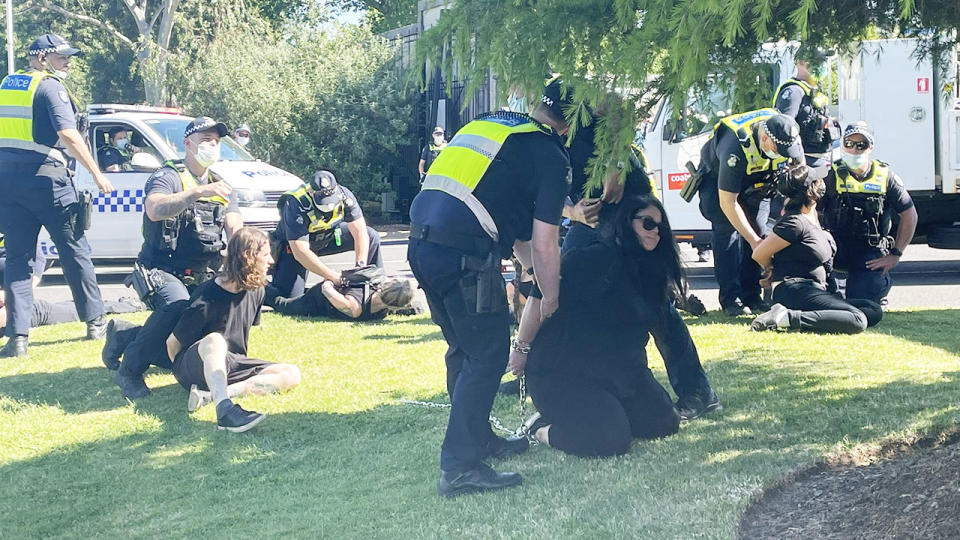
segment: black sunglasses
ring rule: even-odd
[[[844,147],[850,149],[854,148],[858,150],[864,151],[870,148],[870,144],[866,141],[860,141],[844,140]]]
[[[662,223],[657,221],[652,218],[648,216],[642,216],[636,215],[632,218],[635,220],[642,220],[642,225],[643,229],[649,231],[658,230],[662,227]]]

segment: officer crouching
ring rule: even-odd
[[[33,304],[32,268],[40,228],[45,227],[57,249],[60,262],[81,319],[87,322],[87,339],[102,338],[106,326],[102,300],[84,231],[89,225],[87,209],[80,199],[90,200],[89,193],[81,197],[73,182],[69,155],[89,171],[101,192],[105,194],[114,191],[111,183],[99,170],[85,143],[76,114],[77,105],[63,82],[69,70],[71,58],[82,53],[55,34],[45,34],[36,39],[28,48],[30,69],[6,76],[0,85],[0,228],[6,236],[7,266],[3,284],[9,317],[6,333],[10,338],[0,352],[0,357],[26,356]]]
[[[847,299],[867,299],[882,305],[892,285],[889,271],[898,264],[903,252],[911,242],[918,222],[918,215],[911,197],[899,177],[886,163],[871,158],[874,142],[873,130],[864,122],[860,121],[849,125],[844,129],[841,159],[834,162],[826,180],[826,194],[823,205],[825,226],[833,235],[837,243],[836,268],[847,272],[846,295]],[[890,235],[895,214],[899,221],[895,238]]]
[[[106,367],[118,370],[114,378],[124,396],[131,399],[145,396],[150,393],[143,380],[143,375],[151,364],[171,369],[165,343],[195,287],[214,277],[221,266],[221,252],[224,248],[223,233],[229,238],[244,226],[236,198],[230,185],[213,177],[209,169],[220,157],[220,138],[227,134],[226,126],[208,117],[198,117],[188,124],[184,137],[186,152],[183,164],[168,161],[147,180],[145,187],[145,210],[143,218],[144,242],[133,273],[126,283],[133,286],[143,301],[154,309],[142,328],[120,320],[111,320],[102,356]]]

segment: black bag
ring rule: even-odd
[[[371,285],[371,287],[375,288],[384,282],[387,277],[385,271],[381,268],[373,264],[369,264],[362,267],[341,271],[341,286],[348,286]]]

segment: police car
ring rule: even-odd
[[[99,161],[100,150],[109,144],[109,131],[117,126],[126,130],[130,143],[136,150],[120,172],[104,172],[116,190],[108,195],[100,194],[89,172],[81,166],[76,167],[76,185],[79,190],[89,190],[93,195],[92,224],[86,235],[95,259],[133,259],[137,257],[143,240],[141,230],[144,205],[144,186],[149,176],[167,160],[181,160],[185,157],[184,132],[187,125],[194,118],[182,115],[180,109],[174,108],[111,104],[97,104],[88,106],[89,126],[87,134],[93,157]],[[241,213],[245,224],[269,231],[275,228],[280,218],[276,205],[282,194],[301,185],[303,181],[295,175],[256,159],[228,136],[221,139],[221,160],[210,167],[218,176],[231,185],[237,194]],[[44,231],[40,238],[42,251],[49,256],[57,257],[56,248]]]

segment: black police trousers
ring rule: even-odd
[[[461,288],[461,282],[477,279],[469,270],[462,269],[463,251],[426,241],[409,239],[408,258],[411,269],[425,293],[433,321],[440,327],[448,346],[446,358],[448,388],[452,406],[440,456],[441,470],[451,472],[462,472],[476,468],[487,455],[491,446],[499,443],[489,424],[489,416],[497,389],[508,362],[510,318],[505,293],[499,291],[498,308],[486,313],[477,313],[468,306],[477,300],[467,298]]]
[[[28,336],[34,299],[31,278],[35,261],[34,256],[41,226],[46,229],[57,250],[57,254],[80,318],[85,321],[91,321],[103,315],[104,309],[91,257],[91,250],[84,235],[75,236],[71,221],[76,210],[77,194],[66,169],[47,165],[38,170],[38,164],[0,162],[0,229],[4,232],[7,258],[3,284],[9,318],[6,332],[8,336]]]
[[[190,290],[178,277],[156,268],[149,271],[159,273],[163,279],[163,284],[155,289],[148,300],[153,311],[141,328],[127,330],[131,332],[136,331],[136,337],[124,350],[119,371],[126,375],[141,376],[152,365],[171,370],[173,365],[167,354],[166,341],[179,320],[182,313],[189,306]]]

